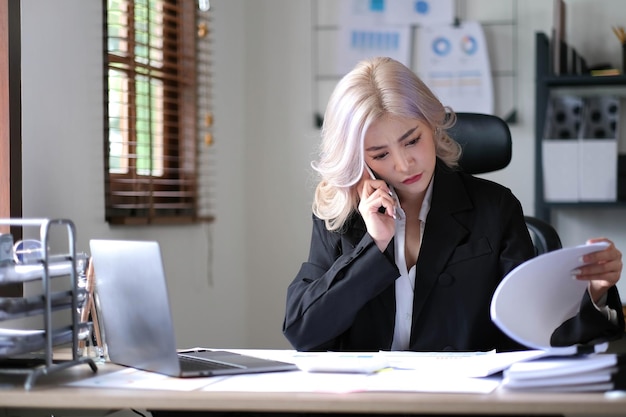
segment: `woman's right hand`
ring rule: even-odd
[[[383,180],[375,179],[371,179],[365,170],[364,175],[358,187],[361,187],[360,200],[358,209],[365,222],[367,230],[381,252],[385,251],[389,243],[392,239],[395,233],[395,213],[396,201],[392,196],[389,187]]]

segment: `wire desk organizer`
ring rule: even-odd
[[[75,235],[76,231],[73,222],[66,219],[10,219],[0,219],[0,224],[25,228],[30,227],[39,227],[40,246],[37,253],[29,261],[4,264],[0,266],[0,285],[20,283],[41,283],[40,288],[35,295],[26,297],[8,297],[0,298],[0,321],[9,321],[31,316],[40,316],[42,321],[42,329],[18,329],[0,327],[0,374],[26,376],[24,387],[29,391],[40,376],[60,371],[79,364],[88,364],[93,372],[97,372],[97,366],[91,357],[80,354],[79,335],[89,328],[90,323],[82,322],[79,316],[79,299],[89,299],[85,291],[78,288]],[[65,250],[51,253],[50,231],[57,228],[64,229],[66,234],[62,239]],[[72,354],[70,360],[53,360],[53,347],[71,344]],[[53,324],[53,312],[57,313]],[[18,326],[24,324],[18,321]],[[52,279],[55,285],[53,290]]]

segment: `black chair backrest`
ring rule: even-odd
[[[505,168],[510,163],[512,156],[512,144],[511,135],[508,125],[500,118],[492,115],[471,113],[456,113],[457,120],[454,126],[448,130],[448,134],[462,146],[463,151],[459,164],[463,170],[471,174],[480,174],[492,172]],[[534,244],[536,254],[541,254],[563,247],[557,231],[548,223],[532,216],[525,216],[526,224]]]
[[[531,216],[525,216],[525,221],[535,248],[536,255],[562,248],[562,243],[557,232],[549,223]]]
[[[462,145],[463,153],[459,162],[464,171],[473,174],[479,174],[492,172],[505,168],[510,163],[512,155],[512,144],[511,135],[508,125],[500,118],[493,115],[469,113],[457,113],[457,120],[454,126],[448,130],[448,134]]]

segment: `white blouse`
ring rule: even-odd
[[[391,350],[409,350],[412,321],[414,290],[416,271],[416,266],[414,265],[407,271],[405,255],[406,216],[402,208],[398,206],[396,210],[395,233],[395,242],[394,247],[396,264],[400,272],[400,276],[395,282],[396,311],[394,333]],[[419,216],[420,224],[420,250],[427,216],[430,208],[434,177],[428,187],[421,208]],[[398,201],[397,197],[393,189],[394,198]]]

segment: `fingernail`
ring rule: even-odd
[[[575,278],[579,275],[580,275],[581,271],[580,269],[575,269],[571,271],[572,276]]]

